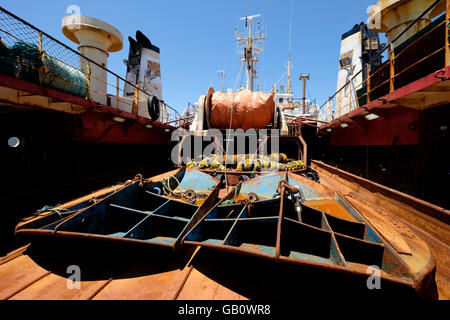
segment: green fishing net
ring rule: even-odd
[[[87,82],[86,75],[77,69],[66,64],[44,53],[41,55],[37,46],[21,41],[15,43],[8,47],[0,38],[0,73],[38,84],[81,97],[86,97],[87,91]],[[40,76],[39,70],[44,67]]]

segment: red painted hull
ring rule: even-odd
[[[355,124],[345,128],[339,126],[333,129],[329,142],[331,146],[363,146],[367,145],[374,146],[405,145],[415,145],[419,144],[419,134],[417,129],[417,125],[419,117],[419,111],[400,107],[390,109],[386,113],[385,117],[370,121],[364,121],[362,125]]]
[[[79,115],[73,115],[79,119],[77,126],[72,128],[75,133],[74,139],[85,142],[105,143],[128,144],[164,144],[168,145],[170,142],[170,132],[176,128],[158,121],[153,122],[149,119],[105,105],[101,105],[92,101],[22,80],[0,74],[0,85],[22,91],[34,96],[46,97],[55,102],[66,102],[83,107],[87,108],[87,111]],[[115,116],[125,119],[123,123],[112,120]],[[145,127],[151,124],[152,128]]]
[[[84,142],[107,143],[130,144],[159,144],[157,145],[169,144],[170,140],[170,132],[165,132],[163,128],[156,126],[149,128],[146,127],[137,121],[127,119],[124,123],[120,123],[113,120],[110,114],[106,112],[87,112],[80,115],[81,124],[76,131],[76,139]]]
[[[438,71],[415,81],[346,114],[319,128],[319,132],[329,135],[329,146],[367,146],[416,145],[420,144],[421,137],[425,132],[419,130],[423,111],[436,107],[450,104],[450,95],[441,95],[437,100],[428,94],[435,92],[445,92],[446,88],[450,79],[450,67],[446,67]],[[426,117],[426,123],[437,123],[442,119],[438,113],[431,117]],[[377,114],[379,118],[371,121],[364,118],[367,113]],[[342,128],[341,123],[348,123],[347,127]],[[409,107],[404,106],[409,103]]]

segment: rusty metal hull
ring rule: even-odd
[[[198,170],[183,168],[163,175],[145,180],[141,177],[123,186],[119,191],[104,193],[103,198],[93,204],[85,201],[77,203],[68,209],[75,212],[59,219],[54,213],[17,225],[16,232],[17,237],[26,237],[32,241],[44,238],[50,241],[55,238],[73,241],[107,241],[111,244],[166,249],[169,255],[183,255],[199,247],[205,252],[221,251],[227,254],[251,257],[285,265],[296,265],[300,268],[307,268],[327,277],[354,277],[360,279],[370,276],[377,269],[383,281],[425,297],[436,297],[436,287],[434,283],[435,261],[426,244],[416,240],[398,239],[386,225],[373,223],[363,215],[338,192],[294,173],[274,173],[260,175],[234,186],[231,190],[221,185],[220,181]]]
[[[84,201],[68,208],[69,212],[63,214],[56,212],[44,216],[18,225],[15,232],[18,237],[48,236],[72,238],[85,238],[121,242],[134,242],[175,248],[180,242],[176,240],[183,235],[202,212],[212,206],[211,200],[217,198],[218,190],[216,186],[218,182],[215,178],[195,170],[181,169],[166,175],[162,175],[159,180],[153,182],[149,180],[144,182],[142,176],[123,186],[120,190],[103,195],[102,199],[94,201]],[[194,192],[195,196],[203,199],[199,200],[186,199],[186,192]],[[178,194],[175,190],[185,190],[184,194]],[[202,201],[202,206],[196,205],[194,201]],[[167,191],[168,195],[160,195]],[[157,224],[157,228],[152,227]]]

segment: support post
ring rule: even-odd
[[[395,89],[394,85],[395,73],[395,58],[394,51],[392,47],[392,44],[390,44],[389,51],[389,55],[390,73],[390,92],[393,92]]]
[[[450,66],[450,38],[449,40],[450,34],[450,0],[446,0],[446,37],[445,42],[446,46],[445,49],[446,57],[445,64],[446,66]]]
[[[91,70],[90,66],[90,62],[88,61],[87,60],[86,69],[87,67],[86,73],[87,77],[86,78],[86,87],[87,85],[86,92],[86,98],[90,100],[91,99],[90,88]]]
[[[136,114],[138,114],[139,96],[139,85],[136,85],[134,93],[132,108],[132,114],[138,115]]]
[[[116,76],[116,108],[119,109],[119,77]]]
[[[43,35],[42,31],[39,31],[38,36],[38,49],[41,54],[43,50],[42,49],[42,35]]]

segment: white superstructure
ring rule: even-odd
[[[130,46],[129,57],[127,61],[127,70],[126,79],[131,83],[138,86],[150,95],[155,96],[162,101],[161,64],[160,61],[160,49],[152,44],[148,38],[138,30],[136,33],[136,40],[130,37],[129,38]],[[126,83],[124,90],[126,96],[134,96],[134,88]]]

